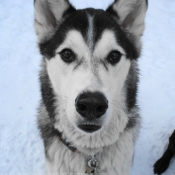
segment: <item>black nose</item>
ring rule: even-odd
[[[106,98],[102,93],[98,92],[85,92],[77,97],[75,101],[75,106],[78,113],[83,117],[89,119],[99,118],[106,113],[106,111],[108,107],[108,102]]]

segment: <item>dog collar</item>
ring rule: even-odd
[[[96,173],[96,168],[98,168],[99,164],[97,159],[95,158],[95,154],[94,156],[90,156],[90,157],[87,162],[87,164],[85,174],[90,175],[94,175],[95,171]],[[80,153],[82,152],[79,152],[77,148],[72,145],[71,143],[66,141],[66,139],[63,139],[62,134],[60,131],[56,130],[56,132],[58,136],[64,145],[69,148],[72,152]]]
[[[77,150],[78,149],[71,144],[71,143],[66,141],[66,139],[63,139],[62,134],[60,131],[56,130],[58,136],[64,145],[68,147],[72,152],[74,152],[81,153]]]

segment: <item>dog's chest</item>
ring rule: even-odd
[[[128,175],[129,173],[132,160],[133,151],[131,151],[133,147],[133,142],[129,139],[131,139],[127,133],[125,136],[120,138],[120,142],[118,142],[114,144],[103,149],[103,151],[97,154],[96,157],[99,163],[99,167],[96,170],[97,173],[102,173],[108,175]],[[70,151],[68,148],[59,141],[54,141],[50,147],[48,151],[48,156],[49,154],[50,159],[47,159],[48,173],[76,173],[85,174],[86,169],[88,165],[88,163],[89,157],[85,155],[82,153],[78,153]]]

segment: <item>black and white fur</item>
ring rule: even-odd
[[[147,5],[147,0],[117,0],[108,7],[106,11],[102,10],[89,9],[77,10],[70,4],[68,0],[35,0],[34,4],[35,8],[35,29],[41,54],[43,55],[42,68],[40,75],[42,101],[40,106],[38,122],[42,137],[44,141],[47,167],[48,173],[80,173],[84,174],[89,156],[96,156],[99,162],[99,168],[97,168],[97,173],[105,173],[109,175],[128,175],[131,167],[134,149],[134,143],[137,136],[140,124],[140,120],[138,108],[136,101],[138,77],[137,61],[140,55],[141,49],[141,39],[144,29],[144,22]],[[105,113],[99,118],[86,119],[78,113],[75,106],[75,102],[79,95],[84,94],[94,94],[98,92],[103,95],[108,101],[108,108]],[[60,140],[56,131],[62,132],[63,138],[75,146],[80,153],[71,152]],[[70,62],[66,62],[61,55],[64,49],[70,49],[74,54],[75,59]],[[80,125],[88,126],[90,125],[102,127],[98,130],[90,133],[83,130],[78,127]],[[120,54],[121,58],[115,64],[110,61],[110,54],[114,51]]]

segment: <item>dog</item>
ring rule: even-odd
[[[168,146],[166,150],[160,159],[156,161],[156,163],[154,165],[154,174],[158,174],[159,175],[166,171],[169,165],[170,161],[175,154],[175,130],[169,138],[169,142]]]
[[[140,121],[139,110],[136,99],[137,95],[138,73],[137,61],[140,56],[141,50],[141,37],[144,31],[145,25],[144,21],[148,4],[147,0],[116,0],[105,10],[89,8],[81,10],[76,10],[68,0],[34,0],[35,15],[34,24],[39,48],[43,57],[40,75],[41,91],[42,99],[39,109],[38,124],[44,144],[46,160],[46,164],[48,173],[67,174],[96,174],[119,175],[128,175],[131,168],[134,150],[134,146],[138,133],[140,125]]]

